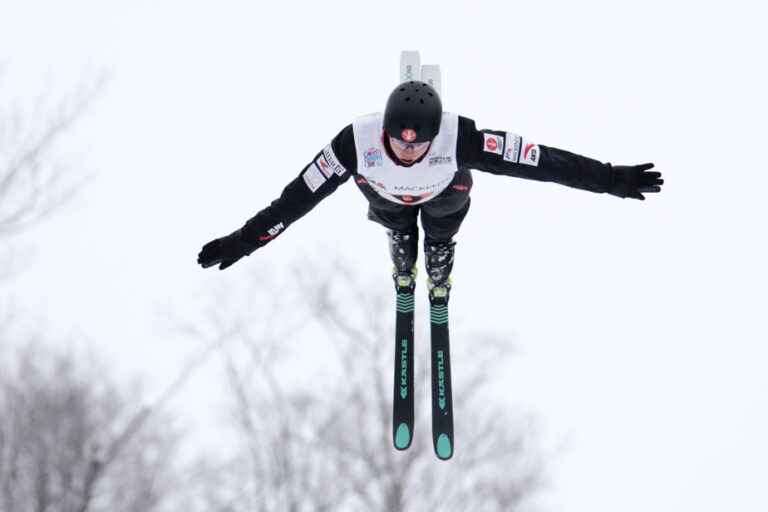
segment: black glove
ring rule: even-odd
[[[664,182],[660,172],[647,172],[655,166],[652,162],[640,165],[632,166],[613,166],[613,183],[609,191],[610,194],[624,198],[628,197],[641,200],[645,199],[642,193],[657,193],[661,191],[661,186]]]
[[[243,241],[240,230],[238,230],[227,236],[213,240],[204,245],[198,256],[198,262],[204,269],[220,263],[219,269],[223,270],[230,266],[243,257],[248,255],[257,248]]]

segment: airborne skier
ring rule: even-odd
[[[453,451],[447,321],[447,306],[451,284],[449,278],[454,260],[455,236],[470,207],[471,169],[501,175],[556,183],[593,192],[643,200],[643,193],[661,192],[661,173],[649,171],[654,165],[615,166],[559,149],[538,144],[514,133],[477,128],[472,119],[444,111],[437,91],[425,82],[412,81],[399,84],[389,96],[384,112],[359,117],[341,131],[284,189],[281,196],[232,233],[204,245],[197,262],[205,268],[217,265],[223,270],[273,240],[351,177],[369,203],[368,219],[387,227],[390,253],[395,267],[393,275],[398,296],[398,340],[412,341],[413,321],[413,293],[419,234],[417,223],[419,216],[424,232],[424,249],[430,299],[433,343],[433,425],[435,450],[441,459],[450,458]],[[412,368],[414,351],[408,342],[396,351],[394,440],[396,448],[403,449],[410,445],[413,426]],[[398,372],[402,364],[408,371],[401,383]]]
[[[659,192],[663,181],[659,172],[648,172],[654,165],[616,166],[536,143],[512,133],[493,130],[477,130],[472,119],[443,111],[437,92],[425,82],[399,84],[388,99],[384,113],[362,116],[346,127],[284,189],[281,196],[232,233],[207,243],[199,254],[198,261],[205,268],[216,265],[222,270],[273,240],[351,177],[369,202],[368,219],[387,227],[393,261],[399,272],[410,272],[416,260],[418,232],[416,219],[420,216],[425,235],[425,251],[427,272],[434,286],[446,285],[451,270],[455,244],[452,240],[469,209],[472,180],[470,169],[502,175],[541,181],[549,181],[575,188],[643,200],[643,193]]]

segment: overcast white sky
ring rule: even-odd
[[[557,186],[475,173],[472,209],[458,238],[452,309],[455,319],[504,335],[513,333],[521,353],[510,368],[505,394],[537,412],[550,430],[566,439],[570,449],[558,468],[551,510],[586,511],[765,511],[768,503],[763,487],[768,448],[768,402],[765,243],[767,170],[761,152],[766,134],[765,13],[753,2],[489,2],[180,2],[1,1],[0,6],[0,61],[5,66],[0,93],[21,97],[48,84],[63,93],[97,70],[109,70],[112,82],[62,150],[97,178],[74,204],[21,241],[38,251],[27,272],[13,282],[13,294],[22,312],[63,332],[113,340],[115,359],[128,371],[145,371],[160,382],[190,354],[190,346],[167,341],[157,310],[184,311],[214,286],[225,289],[263,265],[278,269],[301,251],[319,256],[336,242],[352,263],[371,276],[389,269],[383,229],[365,220],[366,202],[350,182],[286,232],[281,239],[225,272],[199,270],[194,261],[202,243],[229,232],[277,196],[308,160],[356,115],[380,110],[396,78],[399,51],[420,49],[423,61],[443,66],[446,108],[477,120],[478,127],[514,131],[542,143],[622,165],[653,161],[667,180],[663,193],[642,203]],[[217,389],[218,382],[196,382],[193,390]]]

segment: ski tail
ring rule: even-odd
[[[427,83],[436,90],[441,99],[443,98],[442,83],[442,75],[439,65],[425,65],[427,64],[421,66],[421,80]]]
[[[399,75],[400,83],[411,81],[420,81],[422,69],[420,55],[419,51],[402,51],[400,57],[400,62]]]

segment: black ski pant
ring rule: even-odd
[[[420,213],[422,227],[425,233],[425,238],[437,241],[450,241],[459,230],[461,224],[469,210],[471,201],[469,194],[472,186],[472,178],[471,173],[468,169],[458,171],[449,186],[435,198],[418,205],[403,205],[387,200],[374,191],[370,185],[363,179],[357,179],[356,183],[369,202],[368,218],[394,231],[411,232],[417,231],[417,221]]]

